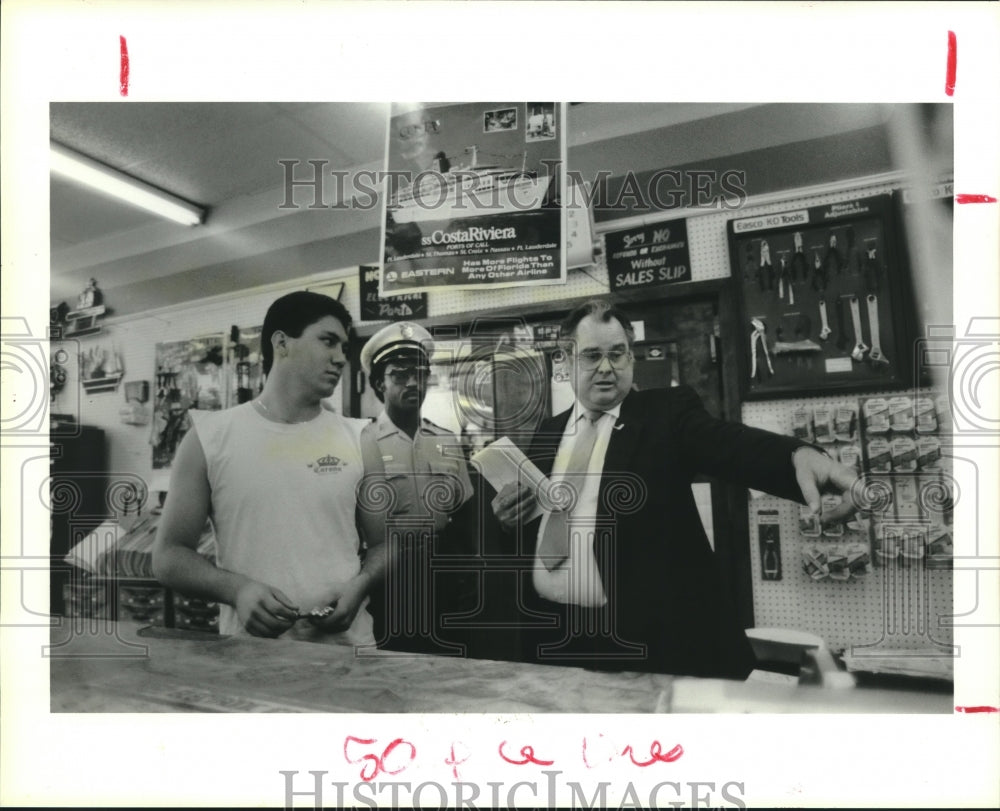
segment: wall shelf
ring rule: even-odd
[[[116,375],[99,378],[85,379],[81,381],[84,389],[88,394],[91,394],[116,391],[119,384],[124,374],[120,373]]]

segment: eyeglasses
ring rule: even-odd
[[[619,370],[626,368],[632,360],[632,354],[630,350],[613,349],[606,352],[598,350],[584,350],[576,354],[577,362],[582,370],[593,370],[599,367],[606,357],[612,369]]]
[[[427,378],[431,368],[425,366],[411,367],[390,370],[386,373],[396,385],[405,385],[413,376],[419,382]]]

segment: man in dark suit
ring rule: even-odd
[[[522,532],[522,548],[534,563],[523,590],[527,621],[521,632],[525,660],[541,663],[744,679],[754,667],[754,657],[728,594],[723,593],[715,561],[697,512],[690,485],[697,474],[707,474],[807,504],[818,514],[821,491],[848,493],[857,475],[813,447],[791,438],[710,417],[690,387],[643,391],[632,390],[634,332],[627,316],[603,301],[592,301],[571,312],[559,331],[567,346],[576,401],[571,409],[541,424],[528,455],[554,485],[537,496],[542,516],[527,521],[537,502],[528,487],[505,487],[493,501],[494,513],[505,530]],[[847,497],[841,507],[822,516],[825,523],[843,520],[853,509]]]

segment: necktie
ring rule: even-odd
[[[572,486],[576,497],[573,500],[574,505],[579,497],[598,433],[597,423],[604,413],[587,411],[577,421],[576,426],[578,434],[565,471],[558,480]],[[560,565],[569,557],[570,545],[569,519],[570,509],[550,511],[542,537],[538,545],[538,555],[546,569],[550,571]]]

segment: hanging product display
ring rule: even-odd
[[[757,516],[759,549],[761,564],[762,580],[777,581],[782,580],[781,561],[780,528],[777,510],[759,510]]]
[[[942,420],[948,418],[947,397],[925,391],[916,395],[862,398],[860,420],[866,490],[875,495],[880,509],[872,511],[871,534],[875,561],[881,565],[922,565],[928,568],[950,568],[953,557],[952,534],[954,491],[950,459],[942,453]]]
[[[926,393],[863,397],[855,405],[819,403],[790,410],[790,433],[803,441],[819,445],[832,457],[863,476],[855,494],[863,508],[843,524],[823,525],[807,506],[799,507],[798,532],[803,570],[813,582],[848,581],[864,576],[870,565],[943,569],[951,567],[953,552],[952,529],[954,490],[948,455],[942,452],[942,418],[947,418],[947,399],[938,394]],[[822,513],[836,507],[841,497],[825,495],[822,504]],[[758,511],[757,525],[763,525],[763,511]]]
[[[911,345],[909,285],[902,267],[894,258],[895,232],[891,196],[881,195],[829,205],[733,219],[728,226],[734,279],[739,280],[743,321],[751,338],[749,352],[743,358],[745,394],[748,398],[837,390],[859,390],[907,385],[912,370],[904,349]]]

